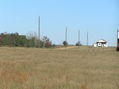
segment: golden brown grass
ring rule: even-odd
[[[85,47],[65,49],[46,49],[26,48],[2,48],[4,47],[0,48],[0,89],[119,89],[119,52],[115,52],[115,48],[93,48]]]

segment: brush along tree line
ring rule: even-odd
[[[54,44],[52,44],[51,40],[47,37],[45,36],[44,35],[42,39],[38,39],[37,36],[36,36],[31,33],[30,32],[27,36],[25,35],[21,35],[18,33],[1,33],[0,36],[0,46],[4,46],[15,47],[30,47],[43,48],[45,47],[48,48],[57,46]],[[63,45],[66,46],[68,46],[68,42],[67,41],[63,41]],[[78,42],[77,41],[76,46],[80,46],[82,45]]]
[[[20,35],[17,33],[1,33],[0,36],[0,46],[4,46],[15,47],[36,47],[40,48],[47,47],[45,48],[53,47],[54,46],[48,37],[44,36],[43,38],[39,40],[40,39],[36,39],[38,38],[34,36],[28,36],[28,37],[24,35]]]

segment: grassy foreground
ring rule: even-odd
[[[119,89],[119,52],[115,52],[115,48],[93,48],[79,47],[81,48],[59,49],[46,49],[26,48],[0,48],[0,89]]]

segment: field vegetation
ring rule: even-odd
[[[117,48],[101,48],[81,47],[73,47],[45,49],[35,48],[18,48],[20,47],[15,48],[5,47],[1,47],[0,50],[0,89],[119,89],[119,52],[114,51]]]

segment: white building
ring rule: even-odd
[[[92,45],[95,47],[108,47],[108,42],[102,39],[103,40],[98,40],[97,42]]]

